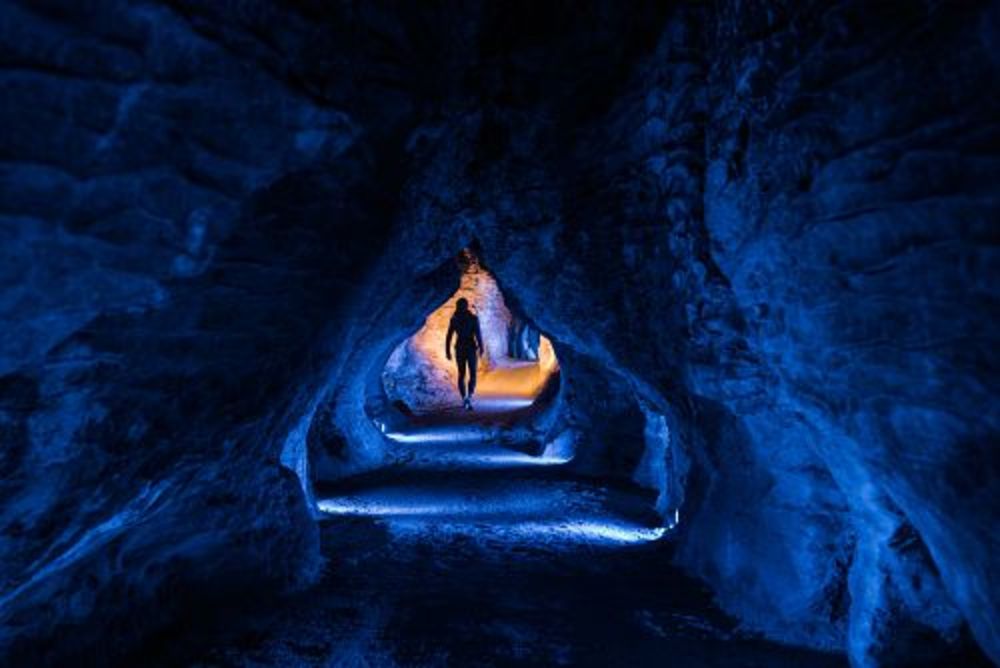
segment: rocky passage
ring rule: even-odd
[[[430,536],[452,532],[538,544],[567,542],[641,542],[662,537],[665,531],[653,506],[656,494],[627,481],[588,479],[570,470],[569,459],[547,454],[531,455],[533,444],[506,440],[503,425],[515,419],[503,411],[491,410],[489,400],[476,400],[477,410],[471,413],[458,409],[449,413],[425,416],[421,423],[392,434],[399,443],[392,448],[391,466],[316,487],[318,509],[329,516],[372,516],[394,536],[416,533]],[[495,396],[502,406],[516,397]]]
[[[430,668],[437,666],[659,666],[667,655],[671,665],[687,668],[845,666],[844,658],[782,647],[738,631],[698,584],[663,564],[670,550],[647,489],[612,481],[583,478],[568,471],[565,460],[524,455],[458,429],[504,419],[503,413],[437,415],[438,435],[397,447],[397,464],[317,489],[327,575],[309,592],[252,612],[234,611],[236,619],[214,618],[174,629],[160,639],[153,665],[245,668],[249,666],[362,666]]]
[[[366,630],[413,624],[461,630],[474,585],[498,593],[494,617],[516,608],[537,633],[608,658],[593,642],[603,625],[637,641],[607,644],[626,658],[648,650],[666,664],[678,648],[634,629],[638,610],[669,635],[673,591],[707,590],[690,599],[693,618],[707,599],[731,621],[710,651],[757,656],[740,634],[848,659],[854,668],[978,666],[1000,661],[1000,382],[1000,269],[996,244],[1000,205],[1000,4],[994,1],[728,0],[361,2],[314,0],[8,0],[0,9],[0,665],[126,664],[158,634],[197,614],[231,610],[211,647],[242,646],[225,628],[247,628],[266,647],[284,647],[283,635],[329,659],[322,642],[282,618],[320,626],[378,657],[380,642],[421,636]],[[470,252],[510,312],[507,353],[524,360],[551,344],[560,384],[543,409],[506,420],[460,423],[447,414],[397,422],[383,374],[391,357],[462,284],[455,259]],[[592,546],[545,514],[549,508],[580,524],[624,527],[619,536],[679,525],[654,542]],[[363,619],[366,597],[385,601],[371,624],[335,626],[309,615],[327,603]],[[420,605],[431,584],[448,592],[440,621]],[[377,514],[417,499],[437,517]],[[266,630],[249,594],[272,603],[274,632]],[[540,551],[509,579],[504,570],[536,540]],[[346,512],[317,521],[319,501],[336,501]],[[547,594],[567,616],[547,629]],[[398,662],[439,659],[411,645]]]

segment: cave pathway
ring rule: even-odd
[[[650,541],[662,536],[661,520],[653,510],[654,495],[632,484],[584,478],[570,472],[567,460],[547,455],[533,456],[524,452],[531,444],[500,445],[495,439],[505,428],[486,417],[458,413],[440,416],[431,423],[414,424],[404,435],[397,432],[391,454],[394,465],[318,488],[320,510],[328,515],[373,517],[395,534],[430,534],[455,533],[476,539],[487,537],[518,542],[605,542],[622,543]]]
[[[708,591],[670,566],[670,549],[648,493],[635,487],[572,475],[565,460],[549,456],[534,457],[500,445],[492,437],[510,416],[486,411],[471,415],[451,411],[411,425],[394,440],[395,464],[320,488],[322,548],[328,568],[316,587],[265,606],[241,607],[230,615],[214,611],[211,623],[192,619],[161,641],[156,665],[219,667],[270,666],[378,667],[499,666],[672,666],[706,668],[712,666],[845,666],[843,658],[774,645],[739,632],[730,619],[713,607]]]

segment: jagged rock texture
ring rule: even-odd
[[[56,636],[47,658],[110,651],[94,635],[128,646],[179,611],[186,590],[225,597],[248,581],[280,588],[305,585],[321,564],[307,501],[310,477],[344,475],[380,462],[382,438],[362,412],[374,399],[385,358],[455,287],[454,254],[474,244],[513,306],[556,343],[565,391],[547,436],[572,435],[582,468],[629,476],[650,463],[637,449],[661,415],[672,439],[670,504],[683,500],[675,561],[711,585],[721,605],[748,627],[789,643],[847,651],[856,666],[940,660],[970,636],[995,661],[1000,657],[997,621],[996,291],[997,53],[1000,13],[994,3],[745,2],[595,5],[572,11],[555,3],[470,4],[462,10],[321,3],[10,2],[0,10],[0,230],[4,285],[0,293],[0,564],[0,649],[17,660]]]

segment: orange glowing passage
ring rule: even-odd
[[[477,364],[478,380],[476,396],[518,400],[523,404],[533,403],[560,368],[551,341],[537,333],[537,346],[531,346],[527,360],[511,357],[511,337],[518,335],[515,320],[504,302],[502,294],[494,278],[472,257],[462,274],[459,287],[453,295],[427,317],[421,329],[397,347],[390,356],[383,373],[383,385],[390,399],[403,401],[414,412],[428,412],[455,405],[460,399],[457,389],[457,372],[455,361],[446,359],[445,341],[450,321],[458,298],[465,298],[479,320],[485,349]]]

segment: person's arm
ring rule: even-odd
[[[481,357],[484,352],[484,348],[480,326],[479,321],[477,316],[475,322],[475,336],[478,348],[478,352]]]
[[[452,337],[455,333],[455,322],[453,317],[450,322],[446,337],[445,352],[446,350],[446,358],[451,361],[451,341]]]

